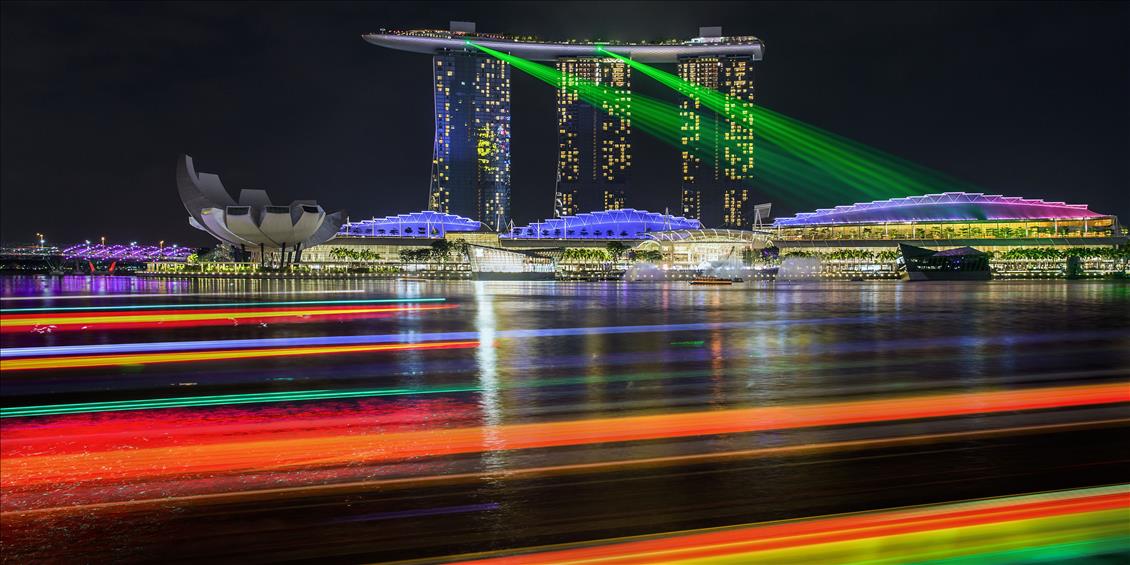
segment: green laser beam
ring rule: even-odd
[[[662,78],[662,82],[682,93],[690,93],[725,113],[722,118],[740,120],[742,124],[758,125],[764,122],[765,138],[756,148],[757,168],[751,180],[757,180],[792,200],[810,204],[830,195],[843,199],[859,199],[860,195],[877,199],[928,192],[924,185],[898,178],[893,174],[886,178],[875,167],[844,155],[842,145],[828,149],[829,142],[814,135],[812,129],[795,120],[786,124],[784,116],[765,110],[765,120],[756,120],[758,107],[692,84],[663,71],[628,60],[633,67]],[[700,159],[717,162],[719,156],[738,163],[749,146],[733,141],[744,139],[739,129],[737,136],[721,135],[713,128],[695,128],[690,124],[695,115],[686,109],[639,94],[594,83],[559,71],[554,68],[469,42],[471,46],[502,60],[553,87],[575,93],[580,100],[611,115],[621,117],[644,132]],[[598,50],[602,54],[623,59],[606,50]]]
[[[729,119],[743,121],[752,120],[758,136],[776,144],[817,167],[824,168],[835,177],[861,191],[873,195],[888,194],[901,195],[972,188],[966,184],[935,171],[789,117],[769,109],[690,82],[675,75],[620,55],[601,47],[598,52],[623,62],[651,78]]]

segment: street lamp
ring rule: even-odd
[[[101,236],[101,245],[104,246],[105,246],[106,240],[106,236]]]

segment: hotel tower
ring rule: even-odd
[[[612,58],[588,57],[562,57],[555,62],[561,78],[557,91],[558,159],[554,216],[558,217],[596,210],[624,209],[631,164],[631,148],[630,67],[622,61]],[[602,101],[599,109],[579,99],[578,83],[612,92],[614,95]]]
[[[700,28],[699,38],[642,43],[570,41],[551,42],[525,36],[478,33],[471,22],[451,22],[450,30],[388,30],[362,35],[365,41],[383,47],[431,55],[435,109],[435,135],[428,209],[468,217],[503,232],[510,222],[510,65],[478,49],[475,45],[555,67],[561,75],[556,93],[557,159],[553,215],[559,217],[592,211],[624,209],[631,198],[632,141],[631,65],[597,51],[602,50],[645,64],[675,64],[682,79],[711,88],[741,101],[753,100],[753,62],[761,60],[763,45],[756,37],[721,37],[721,28]],[[726,120],[705,109],[693,95],[682,102],[681,181],[683,215],[713,225],[748,227],[753,157],[752,117],[748,114]],[[582,101],[577,90],[579,86],[603,89],[599,108]]]
[[[682,134],[681,138],[682,216],[701,220],[707,225],[718,225],[729,228],[748,228],[752,220],[750,213],[750,187],[754,166],[754,138],[752,113],[741,105],[754,99],[752,54],[712,55],[702,56],[680,56],[677,64],[678,76],[688,82],[720,92],[727,97],[726,109],[730,119],[704,108],[700,98],[692,93],[681,102]],[[700,28],[700,40],[721,40],[721,28]]]

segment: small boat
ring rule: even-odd
[[[900,257],[897,264],[898,272],[904,281],[986,281],[991,279],[991,271],[987,254],[971,247],[963,247],[939,251],[899,243]]]
[[[733,285],[733,279],[710,276],[702,276],[694,278],[690,282],[691,285]]]

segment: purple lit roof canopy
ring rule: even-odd
[[[700,221],[683,217],[626,208],[618,210],[598,211],[535,222],[523,227],[516,227],[509,233],[501,237],[516,239],[643,239],[652,232],[688,229],[699,229],[703,227]]]
[[[107,245],[86,243],[72,245],[62,250],[63,256],[67,259],[97,260],[138,261],[162,261],[183,262],[195,251],[191,248],[179,246],[175,244],[167,246],[141,245]]]
[[[433,211],[422,211],[410,213],[345,223],[337,233],[337,237],[400,237],[423,238],[443,238],[447,232],[473,232],[481,229],[481,223],[461,216]]]
[[[776,219],[773,227],[797,227],[829,225],[905,222],[925,222],[1015,220],[1083,219],[1106,217],[1088,209],[1086,204],[1073,204],[978,193],[948,192],[947,193],[891,199],[818,210],[814,212],[797,214],[793,217]]]

